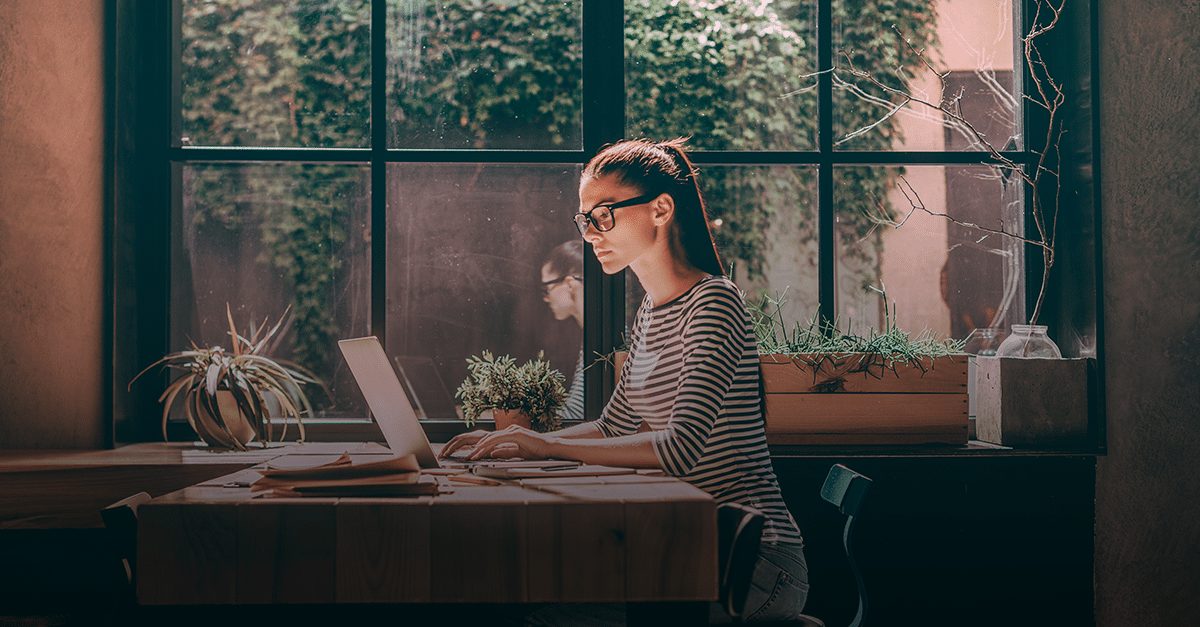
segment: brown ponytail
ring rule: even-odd
[[[720,276],[724,274],[724,269],[711,234],[705,205],[698,183],[696,170],[683,148],[684,138],[657,143],[641,139],[620,141],[604,148],[584,166],[583,177],[613,176],[625,184],[638,188],[644,193],[669,193],[675,205],[672,236],[672,247],[676,254],[693,266],[707,273]]]
[[[670,153],[678,164],[686,181],[681,187],[681,198],[673,195],[676,205],[675,222],[679,231],[678,239],[686,258],[691,264],[707,273],[720,276],[725,273],[709,227],[706,206],[699,188],[697,171],[682,147],[683,138],[659,144],[662,148]]]
[[[623,183],[637,188],[644,193],[669,193],[675,204],[675,218],[673,222],[672,248],[675,254],[702,271],[719,276],[724,275],[724,269],[711,234],[706,208],[698,183],[696,170],[683,148],[684,137],[659,143],[642,140],[626,140],[607,146],[588,162],[582,173],[583,177],[613,176]],[[764,422],[767,410],[761,362],[759,367],[759,406]]]

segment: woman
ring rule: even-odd
[[[550,251],[541,268],[541,286],[543,298],[556,320],[574,319],[581,331],[583,327],[583,241],[576,239],[562,243]],[[559,413],[562,420],[578,421],[584,419],[583,349],[579,353],[572,381],[564,404]]]
[[[738,288],[726,278],[712,239],[694,168],[678,140],[662,143],[634,140],[607,146],[588,163],[582,174],[576,223],[606,273],[613,274],[631,267],[646,292],[632,332],[630,352],[613,394],[599,419],[545,435],[517,427],[491,433],[479,431],[457,436],[444,447],[443,456],[474,443],[473,460],[492,455],[571,459],[590,464],[661,469],[710,493],[720,503],[739,503],[761,510],[766,516],[760,553],[744,615],[750,620],[791,619],[801,612],[808,593],[808,579],[801,535],[781,496],[766,445],[761,377],[756,341]]]

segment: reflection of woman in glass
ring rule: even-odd
[[[605,148],[588,163],[582,174],[576,223],[608,275],[631,268],[646,292],[633,328],[629,353],[612,396],[598,420],[545,434],[517,427],[491,433],[478,431],[457,436],[443,449],[443,456],[464,445],[475,444],[472,459],[494,454],[536,458],[555,457],[603,465],[662,469],[707,491],[720,503],[738,503],[759,509],[767,518],[745,613],[748,619],[789,619],[800,613],[808,594],[808,577],[801,535],[781,496],[766,444],[761,370],[755,338],[739,289],[725,276],[712,239],[694,168],[678,142],[625,141]]]
[[[547,256],[541,268],[541,287],[544,300],[548,305],[556,320],[564,320],[569,317],[573,318],[581,330],[583,326],[583,256],[584,248],[582,240],[570,240],[554,248]],[[560,412],[562,420],[582,420],[584,415],[583,354],[581,348],[565,404]]]

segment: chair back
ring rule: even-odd
[[[840,464],[835,464],[830,470],[821,489],[821,498],[836,507],[847,517],[843,533],[843,544],[849,564],[854,575],[858,590],[858,610],[849,627],[859,627],[864,624],[867,615],[868,601],[862,574],[854,556],[853,532],[855,527],[855,522],[865,504],[872,480]]]
[[[718,506],[719,599],[723,608],[735,621],[741,618],[757,559],[765,517],[758,510],[738,504],[731,503]]]

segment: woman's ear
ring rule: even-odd
[[[662,193],[651,202],[652,216],[654,226],[662,226],[668,223],[672,219],[675,208],[675,204],[673,198],[668,193]]]

